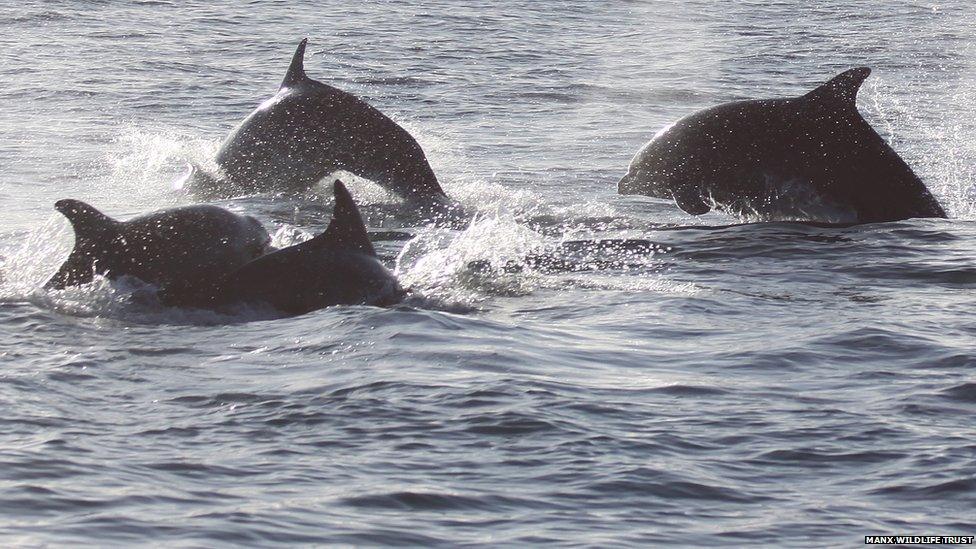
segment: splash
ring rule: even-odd
[[[458,233],[441,229],[426,229],[406,245],[398,256],[395,269],[401,284],[427,299],[424,305],[435,308],[473,306],[495,297],[514,297],[528,295],[539,289],[563,290],[570,288],[688,293],[695,290],[692,286],[672,283],[661,276],[657,255],[669,250],[644,239],[610,238],[590,240],[569,240],[569,232],[554,240],[528,228],[510,213],[478,216],[466,230]]]
[[[148,129],[131,127],[123,130],[112,144],[112,150],[108,153],[109,179],[115,190],[123,190],[147,200],[167,199],[171,202],[180,196],[172,192],[177,189],[178,175],[186,172],[191,164],[209,171],[216,170],[213,159],[219,146],[218,142],[170,129]]]
[[[136,128],[128,128],[113,143],[115,150],[108,155],[113,179],[124,181],[145,181],[160,178],[162,174],[171,174],[174,170],[181,169],[186,161],[199,165],[208,164],[214,156],[219,145],[217,142],[170,130],[152,131]]]
[[[314,236],[311,233],[302,229],[289,224],[283,224],[271,235],[271,245],[276,248],[280,249],[299,244],[308,240]]]
[[[511,296],[524,295],[531,292],[533,277],[528,273],[506,273],[504,267],[509,262],[518,261],[532,250],[544,244],[543,237],[521,225],[510,215],[482,216],[475,217],[468,229],[460,233],[434,228],[425,229],[405,246],[397,258],[395,271],[403,286],[446,303],[477,303],[491,296]]]
[[[43,224],[33,230],[13,235],[16,243],[3,250],[0,270],[3,274],[0,284],[0,300],[6,301],[27,300],[44,284],[70,252],[73,245],[73,233],[68,222],[58,214],[49,216]]]
[[[68,223],[59,216],[51,216],[43,225],[25,234],[18,244],[5,251],[2,269],[4,275],[0,283],[0,302],[28,302],[38,307],[71,316],[82,317],[110,317],[119,315],[128,299],[137,289],[130,280],[115,284],[100,276],[96,276],[92,283],[81,286],[70,287],[60,291],[45,291],[42,286],[67,256],[72,246],[72,232]]]

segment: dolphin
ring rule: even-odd
[[[215,206],[198,205],[162,210],[125,221],[116,221],[83,201],[63,198],[55,203],[55,208],[69,220],[75,232],[74,249],[55,275],[45,284],[44,289],[58,290],[91,282],[95,273],[113,279],[123,276],[131,276],[165,289],[203,284],[213,281],[271,250],[269,235],[260,222],[253,217],[239,215]]]
[[[618,183],[619,194],[638,194],[671,199],[688,214],[701,215],[714,207],[735,215],[756,216],[766,221],[787,220],[851,224],[881,222],[924,217],[946,217],[945,211],[910,167],[861,116],[856,107],[856,93],[872,70],[862,67],[845,71],[807,94],[793,98],[741,101],[720,105],[689,115],[657,133],[634,157],[627,173]]]
[[[396,278],[378,259],[356,204],[343,184],[337,180],[334,184],[335,204],[331,222],[323,233],[305,242],[279,250],[255,259],[223,277],[209,288],[193,297],[197,308],[224,309],[244,304],[265,305],[290,315],[299,315],[328,306],[361,304],[381,306],[391,305],[401,300],[405,295]]]
[[[212,195],[223,196],[257,191],[304,192],[332,172],[343,170],[372,181],[404,199],[422,205],[452,205],[442,189],[419,143],[405,130],[381,112],[358,97],[308,77],[303,69],[307,38],[300,42],[277,93],[263,102],[228,135],[215,157],[221,174],[213,176],[194,166],[185,184],[191,189]]]

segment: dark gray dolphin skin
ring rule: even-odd
[[[383,306],[394,304],[403,298],[404,293],[394,275],[378,260],[358,209],[347,189],[340,181],[334,181],[335,204],[332,219],[325,232],[307,241],[260,257],[229,274],[204,293],[197,296],[195,306],[218,309],[241,304],[269,305],[279,311],[292,315],[298,315],[328,306],[361,304]]]
[[[215,158],[223,177],[212,177],[195,168],[188,181],[190,189],[216,195],[228,195],[259,191],[303,192],[334,171],[344,170],[372,181],[406,200],[424,205],[451,203],[443,191],[421,147],[409,133],[371,105],[348,93],[309,78],[304,71],[303,62],[307,39],[303,39],[299,45],[278,92],[252,112],[225,140]]]
[[[758,216],[765,221],[787,220],[853,224],[891,221],[924,217],[946,217],[944,210],[912,170],[860,115],[855,104],[856,94],[871,70],[865,67],[848,70],[803,96],[785,99],[741,101],[720,105],[689,115],[659,133],[636,154],[625,177],[618,183],[619,194],[637,194],[672,199],[686,212],[698,216],[714,207],[733,214]]]
[[[238,215],[222,208],[206,205],[188,206],[158,211],[126,221],[114,220],[83,201],[65,199],[57,201],[54,207],[70,221],[75,233],[74,249],[55,275],[44,285],[45,289],[59,289],[91,282],[95,273],[113,279],[128,275],[165,289],[204,284],[213,281],[271,250],[269,235],[259,221],[252,217]]]

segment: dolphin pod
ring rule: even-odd
[[[660,132],[635,155],[628,172],[618,183],[619,194],[640,194],[673,200],[685,212],[699,216],[714,207],[735,214],[757,215],[764,220],[820,221],[847,224],[882,222],[921,217],[946,217],[944,210],[913,171],[861,116],[854,104],[858,90],[871,71],[867,68],[852,68],[810,92],[797,98],[743,101],[724,104],[689,115]]]
[[[415,205],[440,207],[452,205],[439,183],[419,143],[404,129],[378,110],[358,97],[308,77],[303,68],[307,39],[302,39],[277,93],[263,102],[227,136],[214,159],[222,173],[212,176],[195,167],[187,183],[189,188],[205,194],[226,196],[259,190],[294,192],[306,191],[326,176],[340,169],[370,180]]]
[[[671,199],[685,212],[698,216],[714,208],[734,214],[757,215],[766,221],[785,220],[850,224],[892,221],[916,217],[945,217],[946,213],[903,159],[863,119],[854,104],[859,88],[871,72],[867,67],[848,70],[801,97],[725,103],[687,116],[661,131],[636,154],[617,192]],[[126,221],[115,221],[84,202],[62,199],[55,204],[75,229],[75,249],[44,288],[56,290],[90,282],[96,273],[111,278],[128,275],[158,286],[160,300],[164,305],[229,310],[244,304],[265,305],[293,316],[339,304],[392,305],[407,293],[378,259],[357,206],[342,182],[334,181],[335,207],[326,231],[307,241],[278,251],[271,247],[269,235],[257,220],[213,206],[198,205],[155,212]],[[443,192],[419,144],[403,128],[357,97],[307,77],[303,65],[306,40],[302,40],[277,94],[253,111],[226,139],[215,158],[221,173],[210,175],[195,167],[187,182],[197,192],[226,196],[244,191],[305,191],[335,170],[344,170],[369,179],[404,199],[413,210],[461,211]]]

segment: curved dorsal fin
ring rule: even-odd
[[[341,181],[335,180],[334,187],[335,204],[331,221],[326,231],[311,240],[318,246],[328,246],[336,249],[353,250],[375,257],[376,253],[369,238],[361,215],[349,192]]]
[[[64,215],[72,225],[75,233],[76,247],[88,243],[98,242],[105,244],[104,239],[114,236],[117,232],[119,222],[107,216],[92,206],[82,201],[71,199],[63,199],[55,202],[55,209]]]
[[[854,107],[859,88],[870,74],[872,70],[866,66],[847,70],[803,96],[809,99],[819,101],[828,101]]]
[[[306,80],[307,77],[304,71],[304,65],[303,60],[308,39],[304,38],[300,43],[297,48],[287,72],[280,87],[284,88],[298,84]]]
[[[65,287],[88,283],[92,280],[96,260],[101,260],[111,242],[119,236],[119,223],[88,204],[81,201],[70,199],[63,199],[55,202],[55,208],[69,220],[75,232],[75,242],[74,249],[55,275],[45,284],[44,289],[64,289]]]

